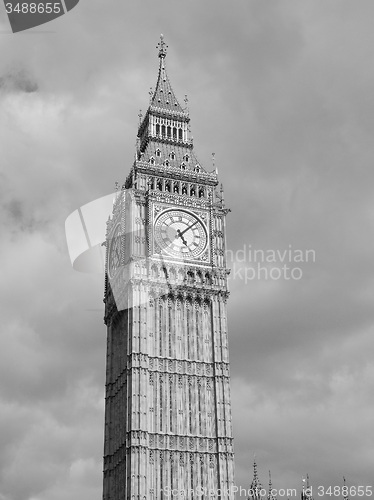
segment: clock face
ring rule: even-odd
[[[118,224],[110,240],[109,252],[108,261],[108,270],[110,278],[112,278],[115,272],[121,265],[121,259],[122,251],[121,246],[122,240],[120,224],[119,226]]]
[[[198,217],[191,213],[183,210],[172,209],[164,212],[155,220],[155,239],[162,251],[172,256],[183,258],[196,258],[200,256],[207,246],[207,233],[205,225]]]

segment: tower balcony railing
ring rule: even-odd
[[[193,139],[191,138],[183,139],[183,138],[171,135],[159,133],[151,133],[150,136],[157,139],[172,141],[176,143],[185,144],[193,144]]]

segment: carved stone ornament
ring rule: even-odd
[[[158,205],[154,205],[154,216],[155,216],[164,209],[163,208],[163,207]]]

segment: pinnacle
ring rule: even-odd
[[[166,70],[165,61],[167,50],[167,46],[164,41],[163,35],[161,35],[161,39],[158,45],[160,62],[158,78],[155,90],[151,98],[151,107],[155,108],[160,112],[164,111],[168,113],[186,113],[178,101],[171,86]]]

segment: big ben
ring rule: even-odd
[[[151,93],[149,107],[139,121],[136,157],[126,181],[116,194],[112,215],[107,224],[106,259],[105,320],[107,327],[107,353],[103,500],[185,498],[215,498],[232,500],[234,496],[234,467],[226,306],[228,295],[225,250],[225,218],[227,213],[216,170],[208,172],[197,159],[190,134],[188,107],[182,107],[174,94],[165,67],[167,47],[162,36],[158,47],[159,69],[156,87]]]

